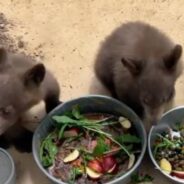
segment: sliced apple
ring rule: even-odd
[[[75,128],[71,128],[70,130],[66,130],[63,135],[65,137],[63,138],[73,137],[78,135],[78,130]]]
[[[95,171],[99,173],[103,173],[103,168],[101,164],[98,160],[92,160],[88,162],[88,167]]]
[[[78,150],[76,149],[63,159],[63,162],[66,163],[71,162],[75,160],[79,157],[80,154]]]
[[[168,174],[170,174],[172,170],[172,168],[171,163],[166,159],[164,158],[160,160],[160,168],[165,172]]]
[[[134,166],[135,160],[135,156],[136,155],[132,154],[129,156],[128,169],[132,168],[133,164]]]
[[[113,164],[115,165],[110,169],[106,172],[108,173],[110,173],[114,172],[117,166],[117,164]]]
[[[97,143],[97,140],[92,140],[90,146],[91,150],[92,150],[96,147]]]
[[[125,117],[120,117],[119,120],[120,123],[124,129],[128,129],[132,127],[130,126],[132,126],[130,121],[129,120],[124,118]]]
[[[105,157],[104,157],[102,161],[102,165],[105,173],[106,172],[107,172],[111,170],[117,163],[115,159],[113,159],[115,158],[111,156],[107,156]]]
[[[184,179],[184,171],[179,171],[173,170],[175,171],[172,171],[171,175],[174,176],[175,176],[181,179]]]
[[[99,173],[95,172],[95,171],[88,167],[86,167],[86,172],[89,177],[93,179],[97,179],[101,177],[100,176],[103,174]]]

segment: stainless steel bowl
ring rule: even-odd
[[[90,95],[88,96],[87,96],[72,100],[60,105],[44,118],[40,125],[37,129],[34,134],[33,141],[33,152],[34,158],[38,166],[44,174],[54,182],[58,184],[66,184],[63,182],[58,180],[54,177],[49,174],[46,169],[44,169],[40,161],[39,155],[39,151],[41,142],[48,134],[54,122],[52,121],[51,117],[54,115],[60,115],[66,112],[66,111],[70,111],[74,105],[78,104],[82,113],[92,112],[107,113],[126,117],[131,121],[137,130],[138,134],[142,139],[142,149],[139,157],[137,161],[133,167],[129,171],[118,178],[115,179],[107,183],[110,184],[120,184],[129,182],[131,176],[138,168],[142,160],[145,153],[147,143],[147,139],[145,130],[142,124],[142,123],[138,117],[132,110],[122,103],[112,98],[104,96],[96,95]]]
[[[3,184],[13,184],[17,183],[15,181],[15,168],[14,163],[12,158],[8,152],[1,148],[0,149],[0,183]]]
[[[179,122],[183,122],[184,120],[184,106],[182,106],[172,109],[164,114],[159,122],[157,126],[153,126],[150,131],[149,133],[148,140],[148,146],[149,154],[154,165],[168,180],[172,181],[172,183],[183,184],[184,184],[184,180],[179,179],[175,177],[173,177],[167,174],[163,171],[161,170],[154,157],[153,154],[152,150],[154,142],[155,142],[156,134],[164,131],[169,127],[174,128],[174,125]]]

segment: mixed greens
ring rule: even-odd
[[[137,136],[136,131],[131,122],[125,118],[107,114],[95,113],[81,114],[77,105],[72,110],[72,111],[60,116],[53,116],[52,118],[55,122],[55,127],[50,133],[42,142],[40,148],[40,158],[43,166],[55,177],[65,182],[72,184],[86,183],[91,184],[104,183],[123,174],[135,164],[136,160],[140,153],[141,147],[141,139]]]
[[[170,128],[161,134],[157,134],[157,137],[154,144],[154,148],[153,153],[156,160],[160,166],[160,167],[164,172],[180,179],[184,179],[184,124],[180,123],[178,124],[177,122],[176,127],[172,128]]]
[[[131,177],[131,184],[135,184],[148,182],[152,182],[154,180],[153,177],[147,174],[141,174],[143,173],[139,174],[141,173],[135,173],[137,174],[133,174]]]

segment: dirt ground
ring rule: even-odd
[[[93,63],[99,44],[104,38],[108,34],[116,27],[125,22],[135,20],[141,20],[152,24],[158,27],[168,34],[178,43],[184,46],[184,0],[106,0],[33,0],[0,0],[0,11],[4,13],[16,26],[11,29],[10,34],[16,37],[21,37],[26,43],[27,53],[42,52],[44,56],[44,64],[54,73],[60,84],[62,92],[61,96],[61,100],[65,101],[77,97],[91,93],[95,93],[101,86],[95,79],[93,71]],[[48,184],[49,182],[39,170],[34,162],[31,154],[21,154],[12,149],[11,151],[15,160],[17,171],[17,184]],[[184,87],[184,75],[177,81],[176,88],[176,94],[175,105],[180,105],[184,104],[184,97],[183,93]],[[147,173],[155,176],[154,183],[169,183],[162,178],[153,171],[152,165],[145,161],[146,169]]]

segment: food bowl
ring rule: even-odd
[[[13,160],[8,152],[1,148],[0,149],[0,183],[5,184],[13,184],[17,183],[15,181],[15,168]]]
[[[147,143],[147,139],[145,130],[141,121],[138,117],[132,110],[122,103],[110,97],[103,96],[97,95],[90,95],[88,96],[87,96],[72,100],[62,104],[57,107],[49,114],[43,119],[40,125],[37,129],[34,134],[33,141],[33,152],[34,158],[38,166],[45,175],[51,180],[55,183],[60,184],[65,184],[65,183],[57,179],[50,174],[48,172],[42,165],[39,155],[39,151],[41,143],[41,142],[48,134],[52,127],[54,122],[51,117],[54,115],[61,115],[71,110],[73,106],[78,105],[80,106],[80,109],[82,113],[96,112],[103,113],[111,114],[121,116],[123,116],[127,118],[131,121],[135,128],[139,137],[141,138],[141,144],[142,148],[139,156],[136,162],[133,167],[124,174],[119,177],[112,180],[112,181],[105,183],[108,184],[120,184],[129,182],[132,174],[137,170],[142,160],[145,153]]]
[[[156,135],[161,133],[165,131],[169,128],[174,128],[176,124],[176,123],[184,121],[184,106],[180,106],[172,109],[164,114],[161,119],[158,123],[158,125],[152,127],[149,133],[148,140],[148,146],[149,154],[154,165],[168,180],[172,181],[172,183],[182,184],[184,183],[184,179],[180,179],[176,177],[174,177],[168,174],[160,168],[159,164],[157,162],[154,157],[153,150],[154,143],[156,138]]]

